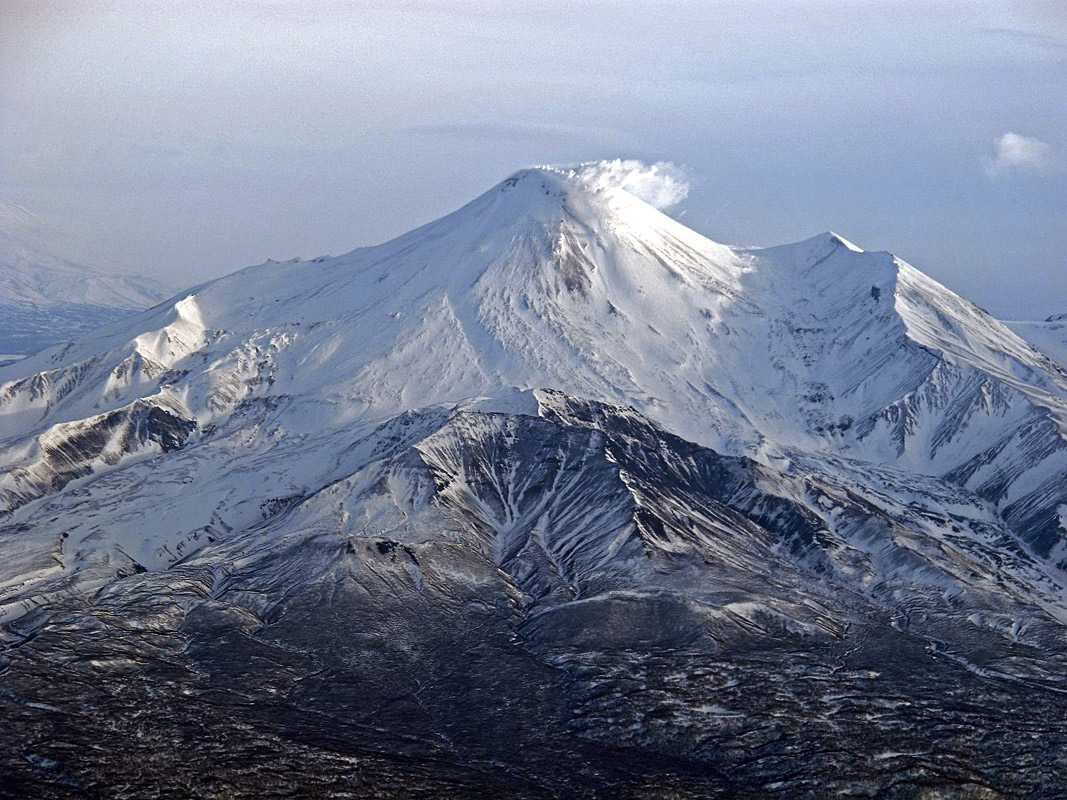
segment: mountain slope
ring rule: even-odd
[[[54,253],[48,242],[48,235],[42,221],[19,206],[0,202],[0,352],[18,354],[33,352],[61,341],[76,339],[101,326],[130,317],[133,313],[163,300],[170,292],[153,280],[137,276],[109,274],[68,260]]]

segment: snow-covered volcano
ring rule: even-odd
[[[338,257],[258,265],[203,285],[127,321],[0,369],[1,622],[14,643],[52,630],[91,630],[86,613],[137,617],[127,630],[238,632],[252,642],[269,630],[286,652],[319,652],[303,638],[317,626],[348,642],[352,620],[401,620],[387,630],[443,668],[444,631],[472,607],[484,609],[504,648],[583,683],[597,652],[748,652],[755,640],[799,648],[834,674],[872,642],[892,640],[950,686],[947,669],[1033,687],[1056,681],[1054,666],[1066,651],[1067,371],[1002,324],[890,253],[868,253],[832,232],[778,248],[732,248],[706,239],[621,188],[590,180],[584,169],[523,169],[456,212],[394,240]],[[360,672],[386,698],[392,661]],[[467,741],[448,724],[425,717],[433,741]],[[608,740],[622,712],[599,709],[594,715]],[[369,649],[343,663],[373,663]],[[21,650],[31,677],[36,650]],[[590,668],[632,672],[634,663]]]
[[[204,430],[227,420],[243,402],[285,399],[287,428],[318,431],[359,422],[378,422],[405,410],[550,386],[575,395],[632,406],[690,441],[772,462],[796,451],[841,455],[945,477],[990,499],[1044,555],[1050,555],[1062,537],[1056,507],[1065,502],[1067,373],[990,316],[888,253],[867,253],[833,233],[768,249],[735,249],[712,242],[620,189],[590,186],[577,171],[532,168],[518,173],[454,213],[385,244],[330,258],[258,265],[213,281],[118,328],[45,352],[1,372],[0,433],[21,442],[2,484],[8,508],[53,486],[47,445],[143,402],[164,408]],[[96,453],[78,467],[92,470]]]
[[[80,338],[100,326],[123,319],[164,299],[170,294],[160,283],[142,276],[113,274],[74,262],[57,253],[51,241],[52,235],[42,220],[17,204],[0,202],[0,352],[8,354],[31,353],[58,342]]]

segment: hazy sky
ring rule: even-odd
[[[672,212],[713,239],[729,243],[776,244],[833,228],[867,249],[889,249],[1002,317],[1037,317],[1067,310],[1067,3],[1027,4],[717,3],[253,2],[104,2],[0,0],[0,193],[70,230],[84,260],[150,272],[175,284],[187,284],[266,259],[337,253],[385,239],[453,209],[521,166],[619,157],[674,161],[690,176],[690,196]]]

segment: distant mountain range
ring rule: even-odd
[[[76,339],[100,326],[123,319],[166,298],[171,292],[160,283],[145,277],[109,273],[71,261],[55,253],[53,240],[42,220],[18,205],[0,202],[0,354],[28,354],[60,342]]]
[[[1067,369],[1033,326],[1001,323],[889,252],[869,253],[833,232],[776,248],[733,248],[708,240],[623,190],[588,181],[582,166],[522,170],[452,214],[384,244],[332,258],[257,265],[201,286],[105,329],[79,335],[0,370],[0,633],[0,711],[6,721],[0,768],[24,794],[141,796],[164,781],[194,796],[702,797],[1054,797],[1067,778]]]

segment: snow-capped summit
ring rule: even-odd
[[[53,235],[44,221],[20,205],[0,201],[0,352],[15,354],[32,352],[55,343],[77,338],[102,325],[124,318],[165,298],[170,294],[159,282],[140,276],[108,273],[70,260],[58,254],[52,242]]]
[[[0,431],[5,437],[47,436],[139,402],[153,402],[202,429],[219,425],[253,398],[283,397],[302,428],[312,416],[322,428],[518,389],[548,387],[637,408],[687,439],[725,451],[778,460],[793,450],[842,455],[949,477],[988,496],[1049,555],[1062,537],[1054,508],[1067,500],[1062,474],[1067,463],[1067,377],[1005,326],[890,253],[868,253],[833,232],[779,247],[737,249],[710,241],[619,187],[593,180],[581,168],[534,168],[516,173],[457,211],[389,242],[332,258],[257,265],[209,283],[120,327],[38,355],[0,371],[6,402],[0,413]],[[0,484],[17,506],[38,470],[34,449]]]

